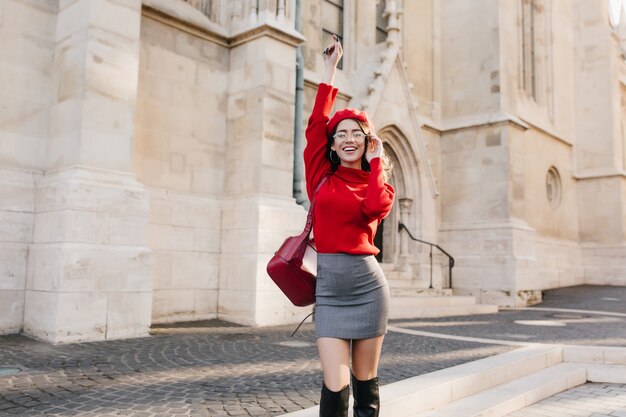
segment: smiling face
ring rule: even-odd
[[[340,160],[340,164],[345,167],[352,168],[361,169],[361,161],[365,151],[365,135],[359,124],[355,119],[343,119],[337,126],[335,133],[334,140],[330,148],[336,152]]]

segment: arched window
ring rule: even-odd
[[[519,86],[525,92],[527,97],[539,105],[548,107],[552,113],[552,75],[551,52],[552,45],[551,2],[544,0],[519,0],[519,9],[520,21],[519,30],[520,46],[519,69]]]

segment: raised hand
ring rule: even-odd
[[[343,54],[343,51],[341,43],[336,35],[333,35],[333,39],[327,48],[323,51],[324,59],[325,64],[327,69],[329,68],[336,69],[337,65]]]
[[[383,144],[381,139],[373,132],[369,137],[369,142],[366,151],[366,159],[369,163],[374,158],[378,157],[382,157],[383,151]]]

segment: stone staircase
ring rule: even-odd
[[[626,383],[626,348],[561,346],[555,345],[532,345],[499,355],[399,381],[380,387],[381,403],[381,417],[501,417],[534,403],[586,382]],[[318,406],[285,415],[291,417],[312,417],[318,415]]]
[[[415,280],[411,272],[397,269],[394,264],[380,264],[387,278],[390,289],[391,299],[389,318],[394,319],[430,318],[463,315],[497,313],[498,307],[494,305],[485,305],[477,304],[475,298],[470,296],[455,296],[451,289],[423,288],[423,281]]]

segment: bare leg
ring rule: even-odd
[[[362,381],[369,380],[377,376],[378,367],[381,353],[384,335],[375,338],[354,340],[352,348],[352,372],[357,379]]]
[[[323,337],[317,339],[317,344],[320,357],[322,363],[324,382],[328,389],[332,391],[339,391],[350,383],[350,341],[342,339]]]
[[[355,417],[379,417],[380,407],[379,384],[377,374],[382,345],[384,336],[374,338],[357,340],[353,340],[352,357],[352,368],[353,372],[352,385],[354,400],[353,409]]]

